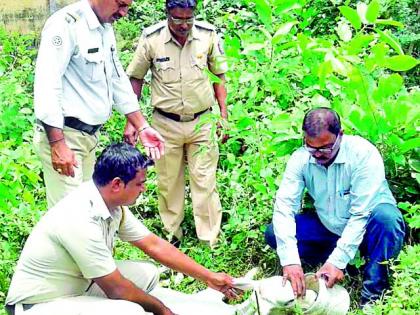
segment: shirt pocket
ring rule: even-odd
[[[336,197],[336,212],[338,217],[347,219],[350,217],[351,197],[350,190],[341,190],[337,192]]]
[[[207,67],[207,63],[205,59],[206,58],[200,58],[192,57],[191,60],[191,73],[190,77],[192,80],[197,79],[202,79],[207,77],[205,70]]]
[[[162,83],[171,83],[179,81],[180,79],[179,70],[178,72],[175,68],[174,62],[169,60],[170,61],[159,62],[155,62],[154,66],[155,66],[157,74],[158,74],[161,79]]]
[[[91,54],[88,53],[83,56],[85,60],[85,71],[86,77],[89,81],[94,82],[100,81],[104,79],[105,75],[105,64],[103,55],[99,53],[95,53]]]

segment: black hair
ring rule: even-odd
[[[145,169],[149,166],[153,165],[153,161],[144,156],[138,149],[126,143],[117,143],[109,145],[107,148],[106,147],[96,161],[94,169],[93,178],[94,183],[99,187],[105,186],[115,178],[119,178],[126,184],[135,178],[138,171],[142,169]]]
[[[166,10],[168,11],[175,8],[181,8],[185,9],[188,8],[195,9],[197,4],[196,1],[197,0],[166,0]]]
[[[303,120],[302,129],[308,136],[313,137],[320,135],[323,131],[327,130],[337,136],[341,130],[341,123],[340,118],[337,112],[330,108],[324,107],[320,107],[309,110],[305,115]]]

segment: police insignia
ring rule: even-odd
[[[61,37],[57,35],[58,36],[54,36],[52,39],[52,44],[57,47],[60,47],[61,46],[63,42]]]

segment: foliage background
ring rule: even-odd
[[[379,148],[384,158],[389,182],[410,229],[407,246],[394,266],[395,273],[393,288],[373,310],[371,314],[414,314],[420,304],[417,285],[420,273],[418,244],[420,221],[418,201],[419,189],[419,107],[420,101],[418,64],[419,42],[419,13],[415,1],[380,0],[364,5],[355,1],[296,0],[270,0],[214,1],[200,0],[196,17],[215,24],[224,40],[226,52],[231,71],[227,75],[229,114],[229,139],[220,149],[218,183],[223,209],[222,235],[218,247],[213,250],[196,241],[190,201],[186,201],[186,218],[183,224],[186,236],[181,249],[202,264],[215,270],[225,271],[237,276],[255,266],[261,267],[261,274],[269,275],[277,271],[276,254],[263,244],[263,226],[271,220],[272,201],[290,153],[301,144],[300,126],[304,112],[311,107],[326,106],[336,109],[342,115],[345,132],[366,137]],[[24,242],[32,227],[46,209],[45,195],[40,164],[32,149],[33,106],[32,102],[33,70],[39,34],[21,36],[0,30],[0,172],[0,300],[4,300],[14,266]],[[163,1],[134,1],[128,18],[119,21],[115,26],[121,58],[126,66],[130,60],[141,29],[164,18]],[[154,232],[163,235],[157,210],[155,177],[152,173],[148,181],[148,192],[140,198],[136,207],[138,214]],[[124,119],[116,113],[103,129],[101,146],[121,139]],[[189,292],[203,286],[187,277],[183,279],[169,273],[168,280],[172,287]],[[356,308],[360,279],[347,277],[346,282],[352,293],[354,313]],[[120,243],[116,254],[121,258],[137,258],[141,254]],[[147,84],[140,105],[143,111],[150,114],[150,94]],[[304,199],[304,208],[310,208],[310,200]]]

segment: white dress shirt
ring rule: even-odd
[[[113,104],[121,114],[127,114],[139,110],[137,99],[117,56],[114,32],[110,24],[101,24],[87,0],[83,0],[59,10],[48,19],[42,32],[35,73],[34,97],[35,113],[36,117],[48,125],[59,128],[63,128],[64,117],[75,117],[87,124],[94,125],[104,124],[111,115]]]
[[[319,219],[328,230],[340,237],[334,250],[327,261],[339,268],[343,269],[354,256],[364,236],[367,221],[373,208],[381,203],[396,204],[395,200],[388,186],[385,176],[383,161],[377,149],[368,141],[358,136],[350,136],[344,135],[337,157],[331,165],[327,168],[316,163],[316,161],[303,147],[294,152],[289,160],[280,186],[276,196],[273,219],[273,223],[277,244],[277,252],[282,265],[301,264],[297,248],[295,216],[300,210],[303,193],[305,187],[314,200],[314,205]]]

